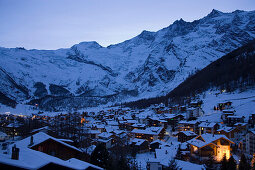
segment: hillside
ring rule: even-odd
[[[105,48],[94,42],[83,42],[75,45],[68,49],[48,50],[26,50],[22,48],[0,48],[0,103],[12,106],[19,104],[38,104],[40,109],[47,110],[65,110],[96,106],[104,104],[111,104],[165,95],[176,87],[181,83],[189,76],[202,69],[222,56],[247,43],[255,38],[255,11],[242,11],[238,10],[231,13],[225,13],[215,10],[203,18],[191,22],[187,22],[181,19],[176,21],[171,25],[156,32],[143,31],[141,34],[131,39],[118,44],[109,46]]]
[[[245,90],[255,86],[255,41],[251,41],[250,43],[239,48],[228,54],[213,62],[203,69],[195,74],[190,76],[167,95],[161,97],[141,100],[125,104],[128,106],[147,107],[152,104],[171,101],[176,102],[176,101],[181,102],[184,100],[187,100],[187,97],[191,97],[195,98],[199,94],[203,93],[210,89],[219,89],[219,93],[224,92],[231,92],[236,90],[245,91]]]

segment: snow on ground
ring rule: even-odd
[[[251,89],[244,92],[237,91],[230,93],[222,93],[217,95],[218,92],[219,94],[219,91],[207,91],[203,97],[201,94],[200,99],[204,100],[203,101],[203,103],[202,108],[205,113],[206,114],[198,119],[201,120],[215,121],[214,122],[220,121],[221,112],[213,110],[213,106],[217,106],[217,103],[231,101],[232,103],[233,109],[236,110],[236,115],[239,116],[245,116],[245,120],[247,121],[250,114],[255,112],[255,89]]]
[[[141,170],[146,170],[146,166],[148,161],[149,161],[150,158],[155,158],[155,153],[153,152],[147,152],[145,153],[140,153],[136,155],[136,159],[138,167],[141,167]]]
[[[33,106],[21,104],[16,104],[18,105],[14,108],[10,107],[0,104],[0,114],[7,114],[20,115],[29,116],[33,114],[37,114],[37,113],[42,110],[34,109],[33,110]],[[41,114],[40,115],[50,116],[54,116],[59,114],[62,113],[67,113],[67,111],[63,111],[65,112],[44,112]]]
[[[185,170],[198,170],[205,169],[203,165],[200,165],[189,162],[178,160],[176,160],[177,165],[180,169]]]

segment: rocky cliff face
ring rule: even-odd
[[[181,19],[175,22],[170,26],[156,32],[143,31],[140,35],[131,39],[118,44],[109,46],[105,48],[94,42],[84,42],[75,45],[69,49],[49,50],[27,50],[20,48],[10,49],[4,48],[0,48],[0,74],[1,78],[0,83],[1,102],[6,101],[7,98],[18,103],[28,103],[33,104],[38,103],[41,108],[49,110],[54,110],[73,108],[78,108],[103,104],[110,102],[119,102],[163,95],[169,92],[195,71],[203,68],[213,61],[255,38],[255,11],[235,11],[231,13],[224,13],[214,10],[204,18],[190,22],[186,22]]]

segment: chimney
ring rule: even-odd
[[[18,160],[19,158],[19,150],[21,149],[17,148],[16,147],[16,143],[12,148],[12,155],[11,159]]]
[[[30,139],[30,143],[29,146],[32,146],[34,144],[33,139],[33,134]]]

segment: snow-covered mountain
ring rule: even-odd
[[[6,49],[8,48],[0,48],[0,95],[16,101],[18,103],[30,102],[31,104],[38,103],[43,109],[76,108],[105,104],[108,102],[119,102],[163,95],[169,92],[194,72],[201,69],[222,56],[254,39],[255,37],[255,10],[250,12],[237,10],[231,13],[225,13],[214,10],[204,18],[190,22],[186,22],[181,19],[176,21],[169,26],[156,32],[143,31],[141,34],[131,39],[115,45],[104,47],[95,42],[84,42],[74,45],[70,49],[48,50],[27,50],[20,48]]]

